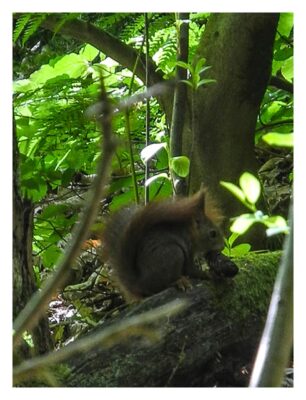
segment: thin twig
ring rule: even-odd
[[[284,251],[275,283],[271,301],[265,326],[256,359],[250,383],[250,387],[278,387],[282,385],[285,369],[288,363],[293,342],[293,217],[292,204],[289,211],[290,218],[290,232],[285,242]]]

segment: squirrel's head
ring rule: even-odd
[[[223,218],[220,212],[210,198],[207,191],[202,189],[194,195],[196,202],[195,212],[193,222],[194,239],[195,251],[206,254],[212,251],[221,251],[224,247],[224,239],[220,225]]]

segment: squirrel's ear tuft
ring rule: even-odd
[[[196,194],[197,204],[197,209],[202,212],[204,212],[205,208],[206,193],[205,189],[201,188]]]

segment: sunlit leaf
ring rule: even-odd
[[[145,186],[149,186],[151,184],[155,181],[159,180],[160,179],[168,179],[169,181],[169,177],[168,174],[164,173],[160,173],[160,174],[155,175],[151,177],[145,181]]]
[[[180,177],[186,177],[189,175],[190,165],[190,161],[188,157],[184,156],[177,156],[179,157],[174,157],[170,158],[170,167],[175,173],[177,175]]]
[[[156,143],[146,146],[141,152],[141,158],[144,163],[145,163],[149,160],[159,151],[163,148],[166,148],[167,144],[165,143]]]
[[[91,61],[95,59],[99,53],[99,50],[93,46],[89,44],[86,44],[84,48],[80,51],[80,54],[84,57],[89,61]]]
[[[234,184],[230,182],[227,182],[221,181],[220,184],[227,189],[233,194],[240,200],[243,202],[244,202],[246,198],[244,193],[239,187]]]
[[[284,134],[282,133],[271,132],[266,134],[262,137],[264,141],[271,145],[282,147],[293,147],[294,143],[293,137],[293,133]]]
[[[246,232],[255,221],[256,223],[256,220],[253,214],[244,214],[238,217],[237,217],[233,223],[230,228],[231,232],[234,232],[240,234],[240,235]]]
[[[239,180],[240,185],[244,193],[246,198],[251,204],[255,204],[259,197],[261,192],[260,182],[258,180],[255,176],[247,172],[246,172],[241,175],[241,176]]]

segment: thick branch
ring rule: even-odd
[[[59,31],[62,35],[67,35],[81,42],[88,43],[92,45],[119,63],[132,71],[136,62],[138,54],[136,50],[122,42],[115,37],[103,30],[96,27],[90,23],[75,19],[74,20],[66,21],[61,27]],[[149,63],[150,73],[150,85],[152,85],[163,81],[162,74],[155,71],[156,65],[151,58]],[[53,31],[58,27],[59,21],[59,17],[51,15],[42,24],[43,27],[49,30]],[[136,74],[144,83],[145,79],[145,55],[141,54],[140,61],[136,67]]]

